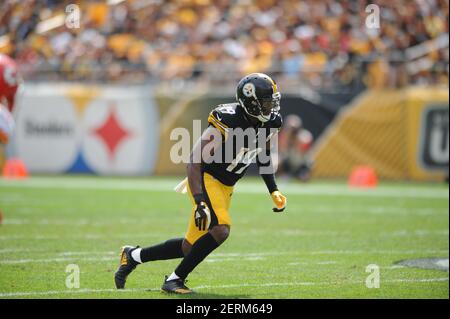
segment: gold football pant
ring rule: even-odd
[[[206,200],[211,213],[211,219],[210,228],[216,225],[227,225],[231,226],[231,218],[229,213],[229,209],[231,201],[231,197],[233,192],[233,186],[227,186],[223,184],[218,180],[209,174],[207,173],[203,173],[203,190]],[[209,230],[200,231],[195,225],[195,216],[196,204],[189,187],[189,182],[187,185],[187,189],[192,205],[191,214],[188,229],[185,237],[188,242],[192,245]]]

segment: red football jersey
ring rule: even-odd
[[[3,103],[7,105],[8,109],[12,112],[14,105],[14,98],[18,88],[19,84],[19,78],[17,66],[16,62],[8,56],[0,53],[0,103]]]

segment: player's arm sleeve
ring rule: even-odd
[[[279,190],[275,181],[275,177],[273,173],[271,174],[261,174],[261,176],[263,179],[270,194],[274,193],[272,192]]]
[[[273,193],[273,192],[278,190],[278,188],[275,179],[275,169],[274,164],[272,159],[271,148],[271,142],[270,140],[266,142],[266,146],[263,151],[265,155],[263,162],[260,155],[257,156],[257,164],[260,171],[260,174],[264,181],[269,192],[269,193]],[[277,134],[274,135],[276,136],[271,138],[277,138]]]
[[[203,188],[203,183],[202,164],[205,159],[209,161],[209,158],[221,144],[221,135],[216,129],[212,127],[208,127],[203,133],[199,140],[196,142],[190,155],[190,160],[187,166],[187,172],[188,182],[191,192],[197,204],[204,199]]]

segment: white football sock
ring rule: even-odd
[[[131,255],[133,259],[134,260],[139,263],[142,263],[141,256],[141,252],[142,248],[138,248],[134,249],[131,253]]]
[[[181,278],[174,273],[176,272],[174,272],[168,277],[167,281],[178,279]]]

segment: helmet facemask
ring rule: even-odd
[[[262,98],[258,99],[255,94],[252,95],[253,99],[252,103],[253,107],[248,108],[240,98],[239,101],[240,103],[248,115],[258,119],[261,122],[266,122],[270,120],[273,115],[278,115],[280,108],[281,92],[274,92],[270,98]]]

